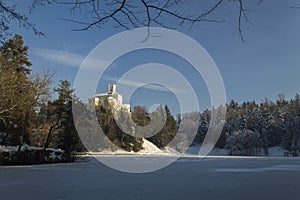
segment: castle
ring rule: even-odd
[[[95,106],[102,106],[107,107],[105,106],[111,105],[112,107],[115,111],[119,111],[130,112],[130,104],[123,104],[123,99],[122,95],[117,92],[116,91],[116,85],[114,84],[108,84],[108,92],[106,93],[97,94],[94,96],[94,100]]]

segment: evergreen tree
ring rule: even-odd
[[[112,110],[112,105],[108,104],[107,106],[103,105],[96,107],[96,114],[100,125],[103,131],[107,137],[115,146],[123,149],[127,151],[134,151],[136,152],[142,149],[143,142],[142,138],[135,137],[130,135],[122,130],[120,128],[117,124],[114,118]],[[131,113],[125,112],[121,110],[118,110],[114,113],[119,116],[118,117],[122,119],[121,122],[122,120],[123,126],[127,129],[124,131],[130,131],[135,127],[131,127],[132,122],[130,122],[131,118]],[[102,148],[106,148],[107,146],[111,147],[111,145],[107,145],[105,139],[107,138],[102,138],[103,142],[101,146]],[[115,147],[114,149],[111,150],[115,150]]]
[[[150,122],[150,118],[148,113],[147,112],[145,107],[139,106],[135,106],[132,113],[132,118],[135,123],[139,126],[143,127],[149,124]]]
[[[23,144],[24,142],[29,143],[30,140],[29,133],[30,122],[35,115],[34,110],[36,102],[31,81],[29,77],[31,70],[30,68],[31,64],[28,58],[28,46],[25,45],[21,35],[15,35],[14,37],[3,44],[0,48],[0,93],[2,94],[0,98],[0,128],[10,134],[11,141],[7,141],[10,145]]]
[[[70,89],[71,83],[66,80],[62,80],[64,81],[60,81],[59,87],[54,89],[58,94],[58,98],[55,102],[54,100],[54,105],[56,105],[56,109],[55,111],[57,116],[60,121],[60,128],[58,132],[58,143],[59,141],[58,147],[65,150],[69,155],[72,151],[80,151],[82,147],[82,145],[75,126],[73,117],[72,108],[72,98],[76,99],[73,95],[74,89]]]
[[[177,126],[176,121],[170,111],[167,105],[166,105],[164,109],[165,110],[166,118],[165,124],[161,131],[160,131],[155,135],[148,139],[160,148],[167,146],[177,134]]]

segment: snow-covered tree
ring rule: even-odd
[[[261,145],[260,134],[251,130],[238,130],[240,131],[236,131],[229,135],[228,136],[225,148],[229,150],[229,154],[232,155],[242,155],[253,156],[257,156],[261,154]]]

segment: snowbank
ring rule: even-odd
[[[285,153],[288,152],[288,151],[279,146],[274,146],[276,147],[271,147],[268,149],[269,153],[269,156],[272,157],[279,157],[284,156]]]
[[[228,151],[225,149],[217,148],[215,148],[207,155],[212,156],[228,156]],[[200,147],[202,146],[193,146],[189,147],[185,153],[185,154],[192,155],[199,155]]]
[[[173,148],[168,146],[166,147],[165,147],[161,150],[163,150],[163,153],[173,155],[175,155],[182,154]]]
[[[154,144],[148,140],[147,139],[143,139],[143,150],[142,150],[137,153],[141,153],[156,154],[161,154],[164,152],[160,149]]]
[[[48,148],[44,150],[43,148],[36,147],[32,147],[25,144],[21,146],[21,149],[19,153],[18,154],[18,150],[19,146],[0,146],[0,164],[9,165],[22,164],[40,164],[49,163],[68,162],[72,160],[72,158],[66,154],[63,150],[59,149]]]
[[[89,154],[98,155],[131,155],[148,154],[163,154],[163,151],[161,150],[154,144],[148,140],[147,139],[143,139],[143,150],[141,150],[138,152],[131,151],[129,152],[120,148],[117,148],[117,150],[112,150],[108,149],[102,150],[98,152],[89,152]]]

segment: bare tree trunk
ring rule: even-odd
[[[52,133],[54,129],[58,124],[60,119],[58,119],[55,124],[51,125],[49,130],[47,136],[46,140],[44,144],[43,150],[46,150],[47,149],[49,145],[51,140],[50,141]]]
[[[20,135],[19,140],[19,147],[18,145],[17,155],[19,155],[21,151],[21,149],[24,143],[24,121],[23,121]]]

